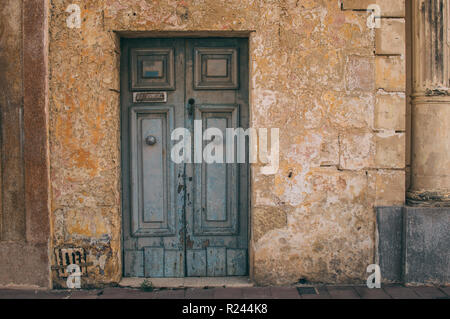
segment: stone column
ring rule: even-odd
[[[450,79],[450,56],[449,52],[450,38],[449,22],[450,18],[449,0],[413,0],[412,16],[413,32],[413,84],[412,107],[412,155],[411,159],[412,163],[411,187],[407,193],[408,203],[412,205],[435,206],[450,206]]]

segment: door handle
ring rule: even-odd
[[[189,117],[190,116],[193,116],[194,112],[195,103],[195,99],[192,98],[188,100],[187,108],[188,112]]]
[[[152,146],[156,144],[157,142],[157,140],[155,136],[150,135],[146,137],[145,141],[147,145]]]

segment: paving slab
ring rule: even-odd
[[[153,287],[158,288],[180,288],[184,287],[184,278],[124,278],[120,281],[119,286],[123,288],[141,288],[143,283],[146,281],[151,283]]]
[[[55,291],[33,290],[9,289],[0,290],[0,299],[64,299],[70,295],[70,291]]]
[[[273,299],[300,299],[301,297],[298,292],[296,288],[284,287],[272,287],[270,288],[271,294]]]
[[[68,299],[98,299],[98,298],[102,293],[103,295],[103,290],[99,289],[97,290],[79,290],[71,291],[69,297],[68,295]]]
[[[177,290],[166,290],[154,291],[152,294],[152,298],[157,299],[185,299],[185,290],[183,289],[179,289]]]
[[[49,300],[56,299],[69,299],[70,297],[70,292],[66,291],[45,291],[43,292],[39,292],[34,299],[51,299]]]
[[[270,287],[255,287],[253,288],[242,288],[243,298],[246,299],[272,299]]]
[[[446,295],[450,297],[450,287],[440,287],[440,290],[444,292]]]
[[[141,290],[124,288],[105,288],[99,293],[98,298],[99,299],[152,299],[153,297],[153,292],[145,292]]]
[[[318,286],[320,287],[315,287],[317,294],[305,294],[301,295],[301,298],[304,299],[331,299],[331,297],[326,287],[324,286]]]
[[[411,288],[405,287],[403,286],[398,285],[394,286],[387,286],[383,288],[386,293],[390,295],[393,299],[420,299],[420,296],[414,292],[415,291]]]
[[[416,294],[425,299],[439,299],[447,297],[447,295],[443,292],[438,289],[439,288],[431,287],[414,287],[416,288],[412,288]]]
[[[202,289],[194,288],[190,288],[185,290],[185,298],[188,299],[214,299],[214,289]]]
[[[329,286],[331,287],[327,287],[327,289],[332,299],[361,299],[361,298],[358,294],[353,287],[337,287]]]
[[[217,299],[242,299],[243,297],[243,293],[242,288],[215,288],[214,291],[214,298]]]
[[[392,299],[390,295],[386,293],[383,289],[370,289],[367,287],[355,287],[355,289],[359,296],[363,299]]]

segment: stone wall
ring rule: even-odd
[[[4,0],[0,7],[0,287],[50,287],[49,241],[50,243],[49,196],[48,117],[47,55],[48,47],[47,4],[45,0]]]
[[[383,15],[381,29],[368,29],[367,22],[369,1],[308,0],[224,1],[202,0],[189,1],[111,0],[49,0],[50,136],[52,247],[84,247],[88,253],[89,275],[84,282],[95,285],[120,281],[121,275],[121,236],[119,82],[120,35],[136,32],[194,32],[207,35],[242,33],[250,35],[250,106],[252,127],[280,127],[280,170],[273,176],[262,175],[257,164],[252,167],[251,210],[251,276],[259,284],[286,284],[298,282],[361,283],[367,276],[365,267],[375,262],[375,206],[403,205],[405,195],[405,68],[404,0],[379,1]],[[66,8],[73,2],[82,8],[81,29],[68,29]],[[53,278],[56,286],[60,283],[54,271]]]

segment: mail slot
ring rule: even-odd
[[[167,101],[167,92],[134,92],[133,95],[133,102],[136,103],[157,103],[155,102],[162,103],[166,103]]]

